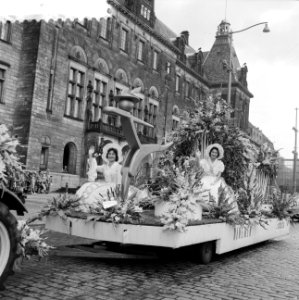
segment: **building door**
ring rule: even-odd
[[[72,174],[76,174],[76,168],[77,154],[77,150],[75,144],[71,142],[67,143],[64,149],[63,160],[63,171]]]

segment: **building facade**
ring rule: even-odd
[[[258,146],[265,144],[269,145],[267,146],[274,150],[274,146],[272,141],[262,132],[263,131],[249,122],[247,132],[251,140]]]
[[[110,6],[109,15],[99,19],[43,21],[2,22],[0,29],[0,121],[10,126],[14,134],[18,135],[23,146],[19,149],[27,169],[36,170],[49,170],[52,174],[54,188],[64,186],[66,182],[71,186],[77,187],[85,176],[88,147],[93,144],[100,148],[109,143],[116,143],[125,151],[127,146],[122,133],[120,121],[116,118],[103,114],[103,108],[107,105],[115,105],[114,96],[125,90],[140,87],[140,102],[133,108],[133,114],[153,125],[153,130],[138,126],[138,134],[142,143],[162,142],[166,135],[178,125],[180,114],[184,111],[190,111],[196,102],[207,94],[221,91],[223,99],[227,93],[227,74],[222,63],[227,54],[229,23],[223,22],[219,25],[215,43],[209,53],[194,50],[189,44],[189,32],[184,31],[178,36],[155,16],[155,0],[107,0]],[[236,113],[233,117],[241,128],[246,130],[248,125],[249,102],[252,95],[247,88],[246,76],[235,75],[232,85],[232,97]],[[242,70],[234,51],[234,74],[239,74]]]

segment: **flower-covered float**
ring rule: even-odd
[[[14,270],[18,269],[23,259],[28,258],[32,255],[37,255],[40,257],[46,256],[51,247],[46,243],[45,238],[41,236],[42,232],[29,226],[33,219],[21,221],[16,219],[16,215],[23,215],[27,212],[24,205],[25,197],[23,185],[25,172],[23,164],[19,161],[19,157],[17,151],[18,142],[17,138],[12,135],[8,127],[4,124],[0,124],[0,290],[4,289],[4,283],[8,276],[12,274]],[[15,210],[15,214],[11,213]]]
[[[121,185],[106,184],[101,186],[98,182],[86,182],[74,196],[66,195],[54,200],[42,213],[47,216],[46,227],[50,229],[97,240],[116,243],[176,248],[200,244],[197,254],[203,262],[208,262],[211,258],[214,249],[218,254],[266,240],[271,238],[288,234],[289,230],[289,220],[287,216],[288,202],[281,194],[276,184],[277,160],[278,153],[264,145],[258,148],[246,134],[226,121],[231,110],[222,99],[218,100],[211,97],[200,103],[193,112],[183,118],[179,127],[168,138],[166,145],[150,144],[140,144],[134,122],[147,126],[151,125],[133,116],[130,111],[138,98],[133,95],[118,96],[119,108],[111,107],[104,108],[106,113],[120,116],[124,134],[130,147],[122,164],[122,174]],[[154,153],[156,157],[151,178],[142,175],[142,163],[147,156]]]

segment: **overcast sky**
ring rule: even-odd
[[[250,105],[250,122],[261,129],[274,143],[276,149],[283,148],[280,152],[285,158],[292,158],[294,147],[294,132],[292,128],[295,124],[295,107],[299,107],[299,95],[298,91],[299,71],[299,0],[226,0],[211,0],[155,0],[157,17],[178,34],[184,30],[188,30],[190,34],[189,43],[196,51],[200,46],[203,51],[209,51],[214,43],[216,30],[221,20],[226,18],[230,23],[233,31],[239,30],[260,22],[268,21],[271,32],[266,34],[262,32],[263,27],[259,26],[238,34],[234,34],[234,45],[241,65],[246,62],[249,70],[247,80],[249,89],[254,95]],[[14,16],[18,18],[41,15],[45,18],[52,16],[75,17],[102,17],[106,12],[106,0],[98,0],[72,1],[68,0],[10,0],[1,5],[0,16]]]

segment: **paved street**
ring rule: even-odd
[[[220,256],[208,265],[202,265],[182,257],[177,257],[167,260],[107,260],[96,258],[86,258],[51,256],[47,259],[40,261],[34,258],[23,263],[22,269],[9,278],[6,285],[7,289],[0,293],[0,299],[39,299],[43,300],[58,299],[129,299],[156,300],[224,299],[299,299],[299,224],[292,227],[290,236],[284,240],[268,242]],[[83,239],[69,237],[63,234],[48,232],[48,243],[56,246],[68,244],[83,243]]]

